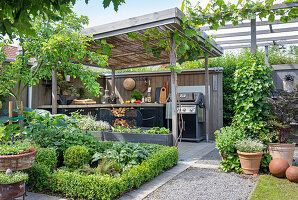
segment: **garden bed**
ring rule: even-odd
[[[143,183],[152,179],[159,174],[165,170],[172,167],[177,164],[178,160],[178,150],[174,147],[156,146],[159,150],[155,153],[149,157],[149,159],[144,161],[121,174],[114,176],[109,175],[105,174],[91,174],[87,175],[82,173],[77,172],[73,172],[63,169],[59,169],[51,175],[50,188],[52,192],[60,194],[66,197],[76,198],[81,199],[112,199],[122,194],[128,190],[133,188],[137,188]]]
[[[169,134],[154,134],[134,133],[124,133],[118,132],[104,131],[98,134],[97,138],[102,137],[104,141],[123,141],[135,143],[147,143],[163,145],[169,146],[173,146],[173,137],[171,133]]]

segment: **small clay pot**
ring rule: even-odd
[[[269,165],[269,169],[272,175],[279,178],[282,178],[286,176],[286,171],[289,167],[289,165],[287,161],[281,158],[276,158],[272,160]]]
[[[286,171],[286,176],[289,181],[293,182],[298,183],[298,167],[294,166],[289,167]]]

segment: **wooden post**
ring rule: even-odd
[[[57,114],[57,71],[53,70],[52,71],[52,114]]]
[[[251,19],[251,50],[252,54],[256,54],[257,50],[256,48],[257,48],[256,32],[256,19]]]
[[[115,88],[115,84],[116,86],[115,81],[115,68],[112,68],[112,81],[111,85],[112,89],[111,90],[111,94],[115,94],[116,89]]]
[[[178,127],[177,108],[177,97],[176,90],[177,78],[177,74],[175,70],[171,70],[171,90],[172,108],[172,127],[173,141],[173,145],[175,145],[178,138]],[[171,47],[170,54],[170,64],[172,65],[176,65],[176,60],[175,41],[173,38],[173,33],[171,33],[170,46]]]
[[[206,141],[209,142],[209,121],[210,123],[209,114],[209,105],[210,107],[209,102],[209,77],[208,60],[208,56],[206,53],[205,58],[205,102],[206,100],[205,105],[206,103],[205,112],[206,110],[205,117],[205,123],[206,137]]]
[[[269,56],[268,51],[268,46],[265,46],[265,63],[268,67],[269,66],[269,62],[268,57]]]
[[[13,116],[13,101],[9,101],[9,118],[12,118]],[[9,124],[12,124],[13,121],[11,120],[9,120]]]

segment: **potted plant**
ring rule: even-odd
[[[289,140],[289,136],[292,132],[291,122],[295,122],[295,112],[297,112],[297,91],[289,92],[279,91],[276,96],[271,98],[267,98],[267,102],[268,102],[271,108],[272,113],[270,115],[270,119],[268,123],[274,131],[268,136],[271,142],[267,143],[268,150],[273,159],[276,158],[282,158],[288,161],[290,167],[292,164],[295,147],[295,143],[293,143]]]
[[[6,173],[2,172],[0,172],[0,199],[10,199],[18,197],[25,195],[25,182],[28,178],[28,174],[21,172],[14,172],[13,174],[11,170],[7,170],[7,172]]]
[[[227,159],[228,154],[235,154],[236,152],[236,141],[239,140],[246,138],[244,132],[240,129],[233,126],[227,126],[225,127],[224,127],[219,130],[215,131],[215,136],[216,148],[218,149],[223,161],[226,157]]]
[[[263,151],[265,147],[261,141],[255,140],[248,138],[249,139],[238,140],[236,143],[237,152],[240,160],[241,166],[245,174],[257,174],[259,170],[260,166],[261,158],[262,160]]]
[[[131,95],[131,98],[132,102],[131,100],[132,104],[134,101],[133,100],[141,101],[143,96],[143,94],[137,89],[135,89]]]
[[[1,141],[0,152],[0,171],[5,171],[8,169],[15,171],[26,169],[31,167],[34,163],[35,158],[37,151],[32,147],[30,142],[29,141],[25,141],[19,140],[15,141],[11,140],[13,141]]]

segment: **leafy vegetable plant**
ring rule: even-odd
[[[106,158],[109,160],[114,160],[118,163],[119,163],[121,167],[124,171],[128,169],[133,165],[136,165],[140,163],[144,160],[148,159],[150,155],[156,152],[156,150],[153,145],[151,146],[146,145],[146,146],[140,144],[123,142],[122,140],[122,142],[118,142],[114,143],[112,149],[108,149],[103,153],[97,153],[93,155],[93,162]]]

